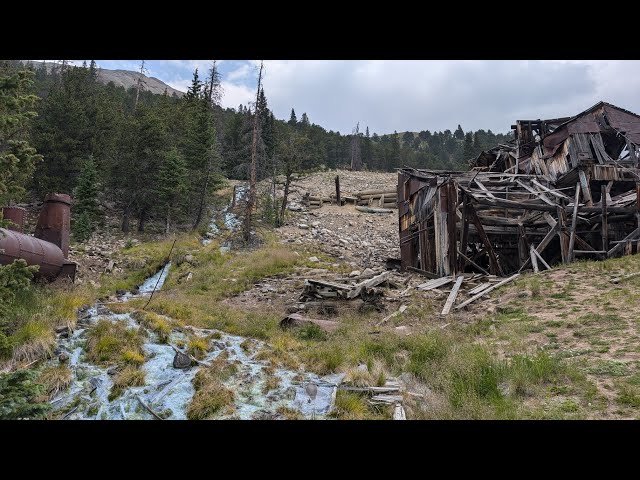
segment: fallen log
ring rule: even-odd
[[[372,397],[370,400],[371,403],[395,404],[403,401],[402,395],[392,395],[380,394]]]
[[[281,320],[279,325],[283,329],[303,326],[309,324],[315,324],[324,331],[329,332],[333,332],[339,327],[339,323],[334,321],[312,319],[304,317],[298,314],[290,314]]]
[[[396,386],[379,386],[355,387],[343,385],[337,387],[341,390],[364,393],[375,394],[379,394],[396,392],[400,392],[400,387]]]
[[[619,283],[622,281],[639,276],[640,276],[640,272],[636,272],[621,277],[617,277],[612,279],[611,282],[615,284]]]

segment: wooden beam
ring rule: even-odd
[[[602,246],[602,250],[609,251],[608,232],[608,228],[607,205],[607,187],[603,184],[601,187],[601,205],[602,209],[601,230]]]
[[[567,255],[567,262],[573,262],[573,252],[575,240],[575,233],[577,221],[577,215],[579,203],[579,199],[581,187],[581,183],[577,183],[574,203],[570,236],[569,245]]]
[[[553,222],[553,226],[538,245],[536,248],[537,253],[541,254],[542,252],[552,240],[554,236],[558,233],[560,228],[560,224],[554,220],[550,215],[549,218]],[[529,264],[530,260],[529,258],[520,268],[519,271],[522,271]]]
[[[485,290],[475,295],[464,302],[456,306],[455,309],[460,309],[468,305],[493,290],[513,280],[521,274],[517,273],[497,283]]]
[[[532,183],[544,191],[560,199],[569,200],[570,200],[570,197],[557,190],[554,190],[547,187],[543,185],[534,178],[530,180]]]
[[[545,196],[543,192],[540,192],[527,185],[523,182],[519,180],[516,180],[516,183],[531,193],[535,195],[546,203],[555,206],[556,204],[550,200]]]
[[[336,202],[338,206],[341,206],[341,199],[340,184],[340,180],[338,174],[335,178],[336,198]]]
[[[460,251],[458,251],[458,255],[464,260],[465,264],[468,263],[475,267],[485,274],[487,275],[491,275],[490,272],[489,272],[480,266],[475,262]],[[463,267],[464,269],[464,264]]]
[[[461,218],[462,225],[462,229],[460,243],[460,248],[457,253],[462,256],[464,260],[468,243],[469,223],[469,214],[468,210],[469,202],[469,196],[463,192],[463,199],[462,220]],[[464,271],[464,265],[462,261],[460,261],[460,271]]]
[[[536,250],[532,245],[531,249],[532,251],[535,255],[549,271],[551,268],[549,265],[543,258]]]
[[[434,279],[441,278],[441,276],[431,272],[417,268],[412,266],[408,266],[406,269],[424,276],[428,278]]]
[[[477,215],[473,206],[469,204],[469,211],[472,222],[473,221],[476,231],[488,252],[490,263],[490,269],[492,274],[499,274],[500,276],[504,276],[504,273],[497,259],[495,252],[487,235]]]
[[[614,255],[618,253],[624,248],[627,241],[632,240],[639,236],[640,236],[640,227],[637,228],[615,246],[607,252],[607,258],[611,258]]]
[[[461,275],[457,277],[456,281],[445,304],[441,313],[443,315],[449,314],[450,311],[456,298],[461,285],[465,277]]]
[[[583,198],[585,202],[589,207],[593,206],[593,202],[591,193],[588,180],[584,170],[580,169],[578,173],[582,190]]]
[[[535,248],[531,247],[530,252],[530,259],[533,269],[535,273],[538,273],[539,271],[537,260],[537,258],[534,252],[535,252]]]
[[[480,189],[487,193],[488,196],[492,198],[496,198],[480,181],[477,177],[474,180]]]

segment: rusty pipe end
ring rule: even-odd
[[[24,233],[24,222],[26,214],[26,209],[21,207],[13,206],[7,207],[2,207],[2,216],[4,220],[9,220],[10,224],[7,228],[10,230],[15,231],[19,233]]]

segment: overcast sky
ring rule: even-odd
[[[288,119],[293,106],[299,119],[304,111],[312,122],[331,130],[349,133],[358,121],[363,131],[366,126],[378,134],[407,131],[455,129],[459,123],[464,130],[490,129],[496,133],[509,131],[512,123],[517,119],[553,118],[573,115],[603,100],[635,112],[640,112],[640,61],[500,61],[496,60],[446,61],[439,60],[425,61],[270,60],[265,62],[266,70],[264,84],[268,104],[277,118]],[[240,60],[223,60],[220,64],[224,87],[223,106],[236,108],[255,99],[258,61]],[[184,92],[190,83],[194,68],[199,68],[200,77],[205,76],[211,60],[150,60],[145,63],[149,74]],[[97,60],[102,68],[139,70],[140,60]]]

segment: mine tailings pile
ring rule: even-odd
[[[39,267],[36,277],[48,280],[54,280],[58,278],[68,278],[74,281],[77,264],[67,260],[69,245],[71,196],[53,193],[46,196],[36,227],[34,236],[25,235],[23,231],[26,212],[24,208],[13,206],[3,208],[3,217],[11,222],[8,229],[0,228],[0,265],[8,265],[19,259],[24,259],[29,266],[35,265]]]

